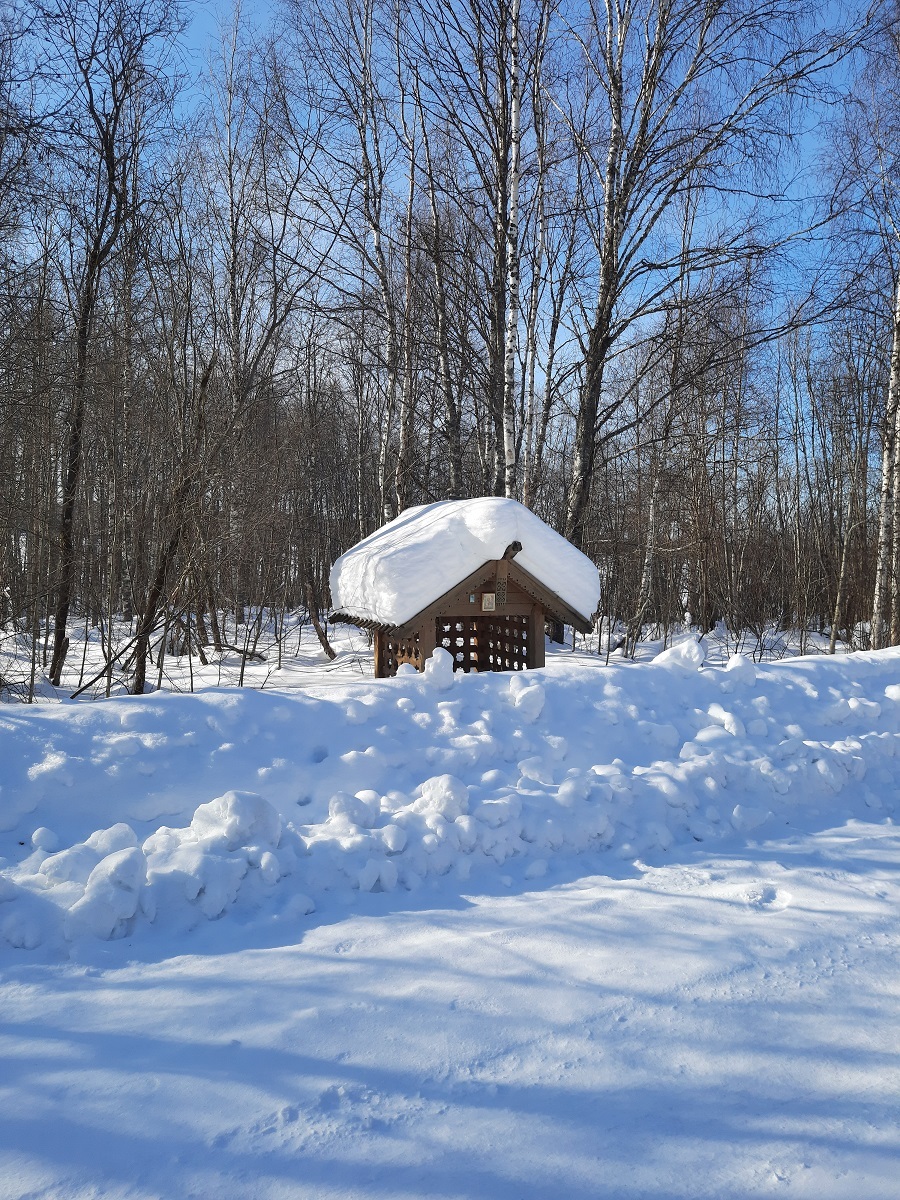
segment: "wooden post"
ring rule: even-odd
[[[422,626],[418,632],[420,659],[421,665],[419,669],[424,670],[425,663],[435,650],[437,638],[437,618],[431,618],[424,621]]]
[[[545,666],[544,619],[543,609],[538,605],[533,605],[529,622],[528,641],[527,664],[528,668],[538,668]]]
[[[385,647],[384,643],[386,636],[383,630],[376,630],[374,640],[374,673],[376,678],[382,678],[386,677],[385,664]]]

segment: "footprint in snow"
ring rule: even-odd
[[[319,1108],[323,1113],[340,1114],[344,1121],[370,1132],[378,1132],[387,1130],[396,1118],[396,1113],[385,1109],[384,1099],[379,1093],[361,1085],[349,1084],[328,1086],[319,1096]]]
[[[745,893],[745,900],[748,906],[759,911],[782,911],[790,905],[792,898],[791,894],[778,888],[772,884],[760,884],[752,887]]]

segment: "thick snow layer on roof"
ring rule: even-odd
[[[520,541],[522,548],[514,561],[588,621],[598,606],[600,591],[598,570],[588,558],[526,508],[512,499],[484,497],[466,500],[441,502],[410,508],[341,556],[332,568],[330,584],[334,609],[356,618],[388,625],[401,625],[452,588],[487,561],[501,558],[511,542]]]

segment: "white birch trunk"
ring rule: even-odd
[[[448,499],[458,499],[462,497],[462,460],[460,436],[460,415],[450,374],[449,335],[449,324],[447,312],[440,211],[438,206],[434,173],[427,133],[423,120],[422,130],[428,177],[428,186],[434,242],[435,313],[437,330],[439,376],[443,395],[448,459]]]
[[[849,526],[843,545],[837,585],[836,597],[829,640],[828,653],[835,654],[839,626],[843,616],[844,594],[849,561],[850,544],[857,525]]]
[[[506,229],[507,296],[503,406],[504,492],[507,497],[516,497],[516,466],[515,421],[516,375],[515,366],[520,305],[520,265],[518,220],[521,137],[521,76],[519,56],[519,32],[520,0],[512,0],[510,51],[510,83],[511,101],[510,124],[510,164]]]
[[[633,657],[639,640],[645,614],[649,605],[653,570],[656,553],[659,493],[662,467],[659,463],[654,475],[649,508],[647,536],[637,608],[629,631],[627,652]]]
[[[891,365],[891,379],[894,383],[894,419],[893,478],[892,482],[893,496],[891,573],[889,586],[890,636],[889,644],[893,646],[900,644],[900,379],[897,374],[900,370],[900,306],[895,302],[895,313]]]
[[[381,208],[385,173],[379,137],[377,97],[371,75],[373,36],[373,4],[366,0],[363,12],[364,28],[363,41],[364,59],[358,84],[360,99],[357,123],[363,180],[363,198],[365,217],[372,237],[374,266],[381,296],[384,321],[384,353],[387,378],[387,393],[378,462],[378,484],[383,520],[388,521],[396,515],[393,479],[389,479],[389,450],[397,404],[399,354],[398,350],[396,315],[390,288],[390,276],[384,248],[381,222],[382,212]]]
[[[545,247],[545,216],[543,210],[543,198],[539,197],[538,231],[533,268],[533,276],[527,320],[527,424],[523,441],[524,451],[522,498],[525,505],[531,507],[534,499],[536,438],[538,421],[536,387],[536,372],[538,349],[538,323],[541,279]],[[542,189],[540,179],[537,186]]]
[[[882,644],[886,597],[893,564],[894,520],[895,501],[894,492],[898,447],[897,431],[900,395],[900,278],[898,278],[894,301],[892,342],[882,458],[878,537],[876,559],[876,572],[870,633],[870,646],[877,650]],[[896,588],[896,580],[891,580],[891,595]]]
[[[532,268],[532,278],[527,321],[527,354],[528,368],[527,391],[527,426],[525,431],[522,497],[524,505],[531,507],[535,498],[537,440],[539,417],[537,412],[536,373],[538,350],[538,324],[546,248],[546,225],[545,194],[546,152],[544,123],[535,97],[534,106],[534,119],[537,141],[537,235]],[[550,365],[548,361],[546,386],[549,386]]]
[[[406,132],[409,157],[409,180],[404,249],[405,301],[403,324],[403,378],[400,402],[400,437],[395,476],[395,490],[396,508],[399,515],[409,504],[409,480],[413,433],[413,339],[411,324],[412,292],[412,229],[416,179],[415,170],[415,143]]]

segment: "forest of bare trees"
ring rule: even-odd
[[[199,654],[222,643],[221,614],[327,612],[328,567],[341,551],[412,503],[494,493],[519,498],[596,560],[604,586],[599,621],[632,649],[645,634],[685,624],[755,634],[786,628],[862,648],[900,643],[900,58],[900,10],[892,3],[846,8],[785,0],[288,0],[263,27],[233,9],[203,49],[176,0],[47,0],[6,4],[0,16],[0,632],[30,669],[0,682],[6,694],[31,698],[39,675],[61,683],[74,622],[95,629],[104,646],[106,687],[145,691],[153,645],[166,637]]]

